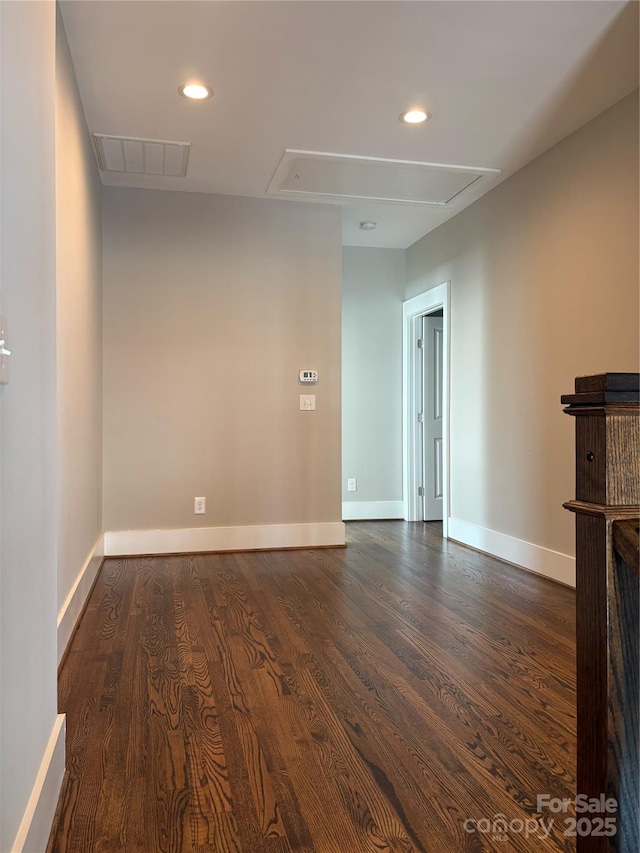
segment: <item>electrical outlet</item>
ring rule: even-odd
[[[206,497],[194,497],[194,514],[206,514]]]
[[[347,491],[349,492],[353,492],[357,491],[357,479],[355,478],[348,478],[347,483]]]

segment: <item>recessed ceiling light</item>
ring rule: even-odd
[[[399,119],[402,122],[408,124],[420,124],[425,122],[430,118],[430,114],[424,110],[415,108],[417,109],[412,109],[400,114]]]
[[[362,230],[369,231],[375,229],[377,224],[375,221],[361,221],[359,227]]]
[[[200,84],[185,84],[187,85],[180,86],[178,90],[180,94],[189,99],[194,100],[206,100],[212,98],[214,93],[210,87]]]

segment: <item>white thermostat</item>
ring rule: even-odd
[[[318,372],[314,370],[301,370],[299,373],[299,380],[301,383],[310,384],[314,383],[318,381]]]

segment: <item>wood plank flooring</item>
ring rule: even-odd
[[[527,837],[519,822],[551,818],[536,812],[537,793],[571,799],[575,794],[574,592],[440,538],[439,525],[398,522],[348,523],[348,549],[117,559],[106,560],[60,674],[60,711],[67,714],[67,772],[47,853],[289,853],[438,853],[468,851],[572,851],[576,847],[557,825],[545,840],[539,827]],[[499,813],[513,823],[504,837],[480,830]]]

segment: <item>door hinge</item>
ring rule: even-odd
[[[420,497],[424,497],[425,491],[423,486],[419,486],[418,489],[418,496]]]
[[[417,344],[418,348],[421,349],[423,348],[424,344],[424,340],[422,339],[418,339]]]
[[[417,415],[417,419],[419,423],[423,423],[424,421],[424,414],[421,412],[420,411]]]

